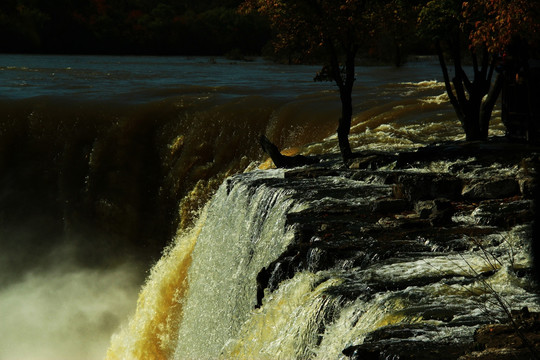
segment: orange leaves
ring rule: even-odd
[[[323,47],[331,43],[340,46],[345,43],[358,42],[361,36],[369,35],[369,30],[376,27],[371,23],[373,19],[368,16],[372,11],[371,7],[366,5],[366,1],[352,0],[245,0],[241,7],[243,10],[256,11],[265,16],[269,21],[276,34],[274,45],[277,51],[286,49],[291,52],[308,54],[318,47]]]
[[[343,48],[337,50],[344,54],[349,49],[361,47],[366,49],[372,46],[381,46],[374,43],[382,37],[392,39],[398,44],[402,43],[407,38],[415,36],[419,9],[431,5],[434,15],[430,15],[428,24],[423,24],[429,36],[434,37],[436,33],[448,34],[450,28],[459,30],[460,11],[462,2],[458,0],[435,0],[422,2],[418,1],[397,0],[245,0],[241,8],[258,12],[268,19],[277,38],[275,47],[287,53],[305,53],[327,45]],[[471,1],[464,3],[476,8],[475,2]],[[479,22],[476,26],[481,27]]]
[[[472,28],[469,36],[472,46],[477,46],[483,44],[487,45],[488,49],[493,53],[501,51],[508,46],[515,36],[519,36],[525,39],[530,39],[532,36],[538,38],[538,34],[540,29],[538,13],[534,8],[535,6],[534,1],[524,0],[478,0],[474,2],[463,2],[463,15]]]

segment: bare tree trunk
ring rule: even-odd
[[[464,114],[458,100],[454,94],[450,80],[446,63],[439,41],[437,40],[436,45],[439,61],[443,75],[443,79],[444,77],[446,91],[449,97],[449,99],[460,121],[463,123]]]
[[[330,68],[331,74],[339,89],[342,109],[337,131],[339,146],[343,162],[347,165],[352,156],[352,151],[350,146],[349,137],[353,111],[352,104],[352,92],[355,79],[355,59],[357,48],[354,44],[346,51],[345,72],[343,76],[339,63],[336,49],[331,41],[327,41],[327,48],[330,58]]]
[[[495,104],[502,90],[503,84],[503,76],[498,73],[494,84],[490,91],[486,100],[482,105],[480,114],[481,130],[482,136],[486,138],[488,137],[489,124]]]
[[[352,91],[349,91],[348,93],[340,91],[340,95],[342,106],[342,113],[340,118],[338,127],[337,132],[339,145],[342,158],[345,164],[352,158],[352,151],[350,146],[349,137],[350,130],[352,119]]]
[[[318,158],[303,156],[304,155],[288,156],[284,155],[279,151],[278,147],[274,144],[265,136],[261,135],[259,142],[264,152],[266,152],[271,158],[277,168],[291,168],[314,164],[319,162]]]
[[[494,70],[494,62],[489,60],[489,55],[486,49],[483,50],[482,61],[480,65],[476,53],[472,53],[474,73],[473,81],[471,82],[462,67],[461,62],[461,56],[458,45],[455,45],[452,51],[455,73],[454,79],[450,80],[444,56],[438,41],[436,44],[440,64],[443,74],[446,90],[452,105],[460,121],[465,132],[467,141],[487,140],[490,120],[494,106],[502,88],[502,78],[497,76],[494,86],[490,85]],[[484,100],[485,95],[489,95],[485,101]]]

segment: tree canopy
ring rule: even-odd
[[[310,55],[317,52],[325,63],[322,72],[314,79],[319,80],[327,79],[335,82],[338,88],[341,102],[341,112],[337,132],[340,150],[343,159],[346,164],[353,156],[348,139],[352,118],[352,92],[355,79],[355,67],[357,53],[361,47],[372,42],[375,37],[379,19],[378,15],[384,7],[385,2],[372,0],[321,0],[317,1],[305,0],[245,0],[243,7],[246,11],[256,11],[268,19],[275,34],[274,46],[277,52],[287,51],[290,59],[294,56]]]
[[[269,20],[275,36],[274,46],[277,52],[285,52],[291,61],[320,51],[326,64],[315,79],[332,79],[339,88],[342,110],[337,131],[341,153],[345,161],[352,156],[348,138],[352,115],[351,93],[355,79],[355,59],[360,49],[376,44],[383,34],[389,35],[396,49],[396,59],[400,59],[400,48],[407,37],[413,37],[411,21],[418,14],[418,32],[429,42],[435,43],[448,95],[465,132],[467,140],[483,140],[487,138],[489,123],[494,106],[502,88],[502,77],[495,71],[499,61],[499,53],[516,44],[516,37],[532,42],[538,31],[538,1],[512,0],[482,0],[472,3],[455,0],[435,0],[405,3],[398,0],[342,0],[338,1],[324,0],[313,1],[305,0],[245,0],[242,8],[263,14]],[[466,72],[463,65],[464,51],[469,51],[473,70],[472,75]],[[454,67],[454,76],[451,80],[443,47],[444,45]]]
[[[469,26],[471,42],[476,45],[484,41],[491,52],[507,45],[516,34],[527,35],[521,37],[534,38],[538,46],[538,14],[540,5],[538,0],[482,0],[465,2],[448,0],[428,1],[424,0],[338,1],[291,1],[268,1],[266,5],[262,1],[222,0],[44,0],[3,0],[0,4],[0,52],[173,54],[192,55],[222,55],[234,49],[247,54],[259,54],[270,38],[267,20],[253,13],[247,15],[236,10],[241,3],[257,6],[273,18],[268,19],[276,26],[279,18],[294,9],[298,10],[295,23],[281,23],[274,42],[281,56],[294,62],[304,62],[320,54],[320,47],[316,46],[317,29],[333,24],[337,33],[347,26],[354,25],[356,34],[371,34],[357,42],[360,56],[394,61],[400,65],[406,52],[427,53],[431,46],[415,34],[417,12],[424,8],[439,7],[440,13],[432,15],[432,24],[421,24],[426,31],[433,25],[438,30],[451,27],[461,20]],[[321,24],[302,16],[310,3],[320,4],[324,12]],[[452,11],[450,4],[458,5]],[[318,26],[308,28],[307,23]],[[369,33],[359,30],[369,28]],[[455,12],[451,17],[448,11]]]
[[[247,54],[258,54],[269,39],[268,25],[255,15],[247,16],[238,13],[237,8],[241,1],[237,0],[218,1],[214,0],[136,0],[132,1],[118,0],[3,0],[0,4],[0,52],[78,53],[110,53],[206,55],[222,55],[234,50]]]
[[[540,1],[536,0],[514,0],[510,1],[496,0],[475,0],[477,1],[463,2],[463,15],[466,20],[467,26],[471,28],[469,35],[469,39],[472,46],[480,46],[485,45],[491,53],[504,52],[518,37],[527,41],[532,47],[538,47],[540,39]]]
[[[473,2],[466,2],[455,0],[443,0],[439,1],[428,1],[422,8],[419,15],[419,28],[426,38],[432,38],[436,45],[448,95],[465,132],[468,140],[485,140],[488,135],[488,129],[492,111],[503,84],[503,76],[495,71],[504,60],[506,72],[512,66],[503,55],[512,48],[521,47],[526,43],[533,44],[538,36],[538,1],[511,0],[481,0]],[[467,74],[463,65],[464,52],[468,52],[472,63],[472,74]],[[454,77],[450,79],[443,50],[445,50],[454,68]]]
[[[271,38],[267,20],[254,13],[248,14],[236,11],[243,0],[135,0],[131,1],[119,0],[3,0],[0,4],[0,52],[68,53],[137,54],[223,55],[232,51],[249,55],[261,54]],[[376,41],[364,41],[359,44],[361,55],[387,60],[399,57],[411,41],[417,45],[414,51],[425,51],[414,35],[414,18],[410,10],[421,1],[392,0],[384,2],[386,15],[366,19],[373,25],[372,31],[379,34]],[[318,51],[305,52],[303,47],[313,36],[312,31],[305,31],[308,38],[296,41],[296,50],[284,50],[279,56],[297,62],[312,61]],[[343,2],[349,11],[363,1]],[[290,36],[301,27],[300,23],[290,25]],[[337,14],[333,12],[325,15],[327,19]],[[376,5],[378,1],[369,1]]]

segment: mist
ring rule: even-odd
[[[46,265],[42,263],[37,267],[31,267],[23,274],[18,273],[14,280],[5,282],[0,288],[0,359],[51,360],[91,360],[104,358],[112,335],[135,309],[137,296],[142,280],[141,269],[133,263],[126,263],[107,268],[91,268],[79,266],[73,260],[71,246],[66,245],[55,249],[45,256],[48,260]],[[9,279],[5,258],[0,258],[4,279]]]

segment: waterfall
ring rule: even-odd
[[[468,283],[463,279],[474,278],[479,273],[490,269],[489,261],[478,253],[461,256],[456,254],[440,256],[414,261],[370,267],[362,271],[347,271],[336,269],[314,273],[306,271],[297,273],[293,279],[283,282],[278,289],[266,297],[262,307],[254,311],[235,339],[228,342],[222,359],[348,359],[342,352],[349,346],[360,343],[380,329],[393,329],[397,334],[405,329],[408,338],[386,339],[387,343],[395,345],[406,355],[410,343],[435,353],[466,346],[470,342],[479,323],[503,320],[505,315],[494,297],[500,296],[515,308],[527,306],[536,311],[539,307],[538,295],[524,291],[528,286],[526,280],[518,278],[513,270],[506,266],[485,279]],[[520,226],[503,235],[508,246],[521,247],[526,245],[527,229]],[[513,260],[518,268],[530,266],[530,259],[520,254]],[[414,285],[415,281],[431,277],[439,279],[427,285]],[[383,284],[389,288],[385,291],[375,292],[369,287],[375,284]],[[396,283],[403,281],[412,285],[392,290]],[[508,261],[506,254],[500,258],[504,264]]]
[[[227,340],[234,337],[256,303],[256,277],[262,267],[266,266],[281,254],[292,239],[285,225],[286,214],[294,210],[294,202],[285,189],[271,188],[264,184],[253,188],[252,183],[260,180],[264,176],[279,176],[280,172],[257,172],[247,181],[237,182],[232,178],[220,188],[208,210],[207,221],[200,234],[192,255],[193,262],[188,275],[190,285],[188,293],[182,301],[184,309],[184,316],[178,332],[178,343],[175,353],[176,359],[193,358],[215,358]]]
[[[228,343],[223,354],[222,358],[251,359],[312,359],[316,353],[316,349],[322,337],[321,331],[332,317],[338,314],[343,301],[341,296],[329,296],[325,291],[343,282],[338,278],[326,278],[322,275],[308,272],[301,272],[292,279],[283,283],[277,291],[271,294],[265,299],[263,307],[255,311],[249,319],[243,326],[238,337]]]
[[[150,276],[139,297],[137,314],[119,334],[115,335],[107,359],[156,358],[198,359],[205,358],[216,358],[227,341],[235,336],[256,304],[257,286],[256,277],[260,270],[278,257],[286,248],[293,237],[285,223],[286,214],[303,209],[292,197],[293,190],[270,186],[273,180],[279,182],[284,172],[277,170],[251,172],[243,175],[240,182],[237,177],[232,177],[222,184],[212,200],[202,212],[194,228],[184,235],[178,235],[166,254],[154,267]]]
[[[396,170],[354,171],[322,167],[308,169],[253,171],[228,178],[203,210],[192,231],[177,236],[162,258],[154,267],[139,297],[137,312],[129,324],[113,338],[107,359],[342,359],[377,354],[412,356],[421,352],[427,358],[455,359],[473,346],[473,335],[481,325],[508,321],[509,311],[527,307],[534,312],[540,311],[540,301],[527,275],[531,267],[530,248],[531,225],[525,220],[502,227],[475,225],[475,207],[465,203],[445,226],[434,225],[414,214],[405,203],[394,197],[390,181],[397,181]],[[414,169],[400,172],[401,176],[427,181],[428,172]],[[528,202],[520,200],[515,203],[527,210]],[[261,273],[270,279],[262,285]],[[261,284],[264,290],[264,298],[260,299]]]

